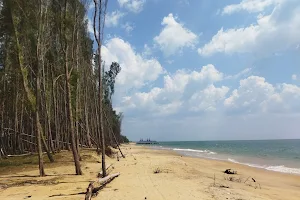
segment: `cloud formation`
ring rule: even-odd
[[[232,4],[227,6],[223,8],[222,14],[232,14],[236,12],[246,11],[251,13],[260,12],[264,11],[264,10],[272,5],[278,4],[279,3],[284,0],[244,0],[237,4]]]
[[[132,24],[133,23],[127,22],[126,23],[122,25],[122,27],[128,35],[129,34],[134,30],[134,25]]]
[[[166,57],[174,54],[181,50],[185,47],[194,47],[197,42],[198,39],[197,35],[188,29],[184,27],[184,25],[176,21],[177,20],[176,16],[175,18],[171,12],[167,17],[164,17],[162,23],[161,23],[164,27],[161,31],[159,35],[154,38],[154,41],[159,47]]]
[[[118,2],[121,8],[122,7],[123,7],[132,12],[137,13],[141,12],[143,9],[143,7],[146,2],[146,0],[118,0]]]
[[[123,97],[123,99],[119,105],[124,111],[129,111],[132,109],[136,112],[138,111],[150,116],[155,115],[160,115],[164,116],[174,114],[182,109],[187,108],[188,110],[196,112],[203,111],[203,112],[216,110],[215,105],[224,98],[229,89],[229,88],[223,86],[219,88],[215,87],[214,83],[221,81],[223,78],[223,74],[217,70],[212,64],[202,67],[200,71],[193,71],[179,70],[172,74],[166,74],[163,78],[164,82],[163,87],[154,87],[148,92],[137,92],[130,96]],[[192,100],[188,101],[189,97]]]
[[[300,104],[298,103],[300,100],[300,87],[290,84],[282,83],[275,86],[267,82],[264,77],[255,76],[251,76],[247,78],[240,81],[240,85],[238,89],[235,89],[227,99],[225,99],[224,104],[228,111],[232,111],[242,113],[249,113],[254,114],[267,112],[268,113],[299,113],[300,109]]]
[[[105,21],[105,25],[108,27],[114,27],[118,26],[120,19],[125,16],[125,15],[126,14],[121,12],[117,10],[110,13],[107,13],[106,16]]]
[[[198,49],[198,53],[202,56],[209,56],[218,53],[223,53],[227,54],[240,53],[269,54],[295,48],[300,41],[300,1],[292,0],[286,1],[282,0],[277,2],[271,14],[265,16],[261,14],[257,17],[257,21],[256,23],[244,28],[233,28],[224,30],[222,27],[212,38],[209,42],[202,47]],[[258,3],[262,1],[254,1]],[[243,1],[244,3],[249,1]],[[268,0],[263,2],[269,2]]]
[[[131,45],[120,38],[112,38],[106,42],[106,43],[102,48],[102,54],[107,66],[114,62],[118,62],[122,68],[121,73],[117,76],[116,85],[117,87],[121,87],[125,90],[129,90],[133,88],[140,88],[149,82],[155,81],[159,76],[159,75],[163,73],[163,69],[160,63],[155,59],[146,59],[140,54],[136,52]]]

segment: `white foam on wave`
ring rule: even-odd
[[[235,163],[240,164],[246,165],[252,167],[264,169],[271,171],[273,171],[285,173],[296,174],[300,174],[300,168],[293,168],[287,167],[283,165],[278,166],[274,166],[260,165],[248,163],[242,163],[230,158],[228,158],[228,161]]]
[[[172,148],[159,147],[159,149],[164,150],[172,150]]]
[[[292,168],[286,167],[283,165],[281,166],[270,166],[266,168],[268,170],[280,172],[289,173],[296,174],[300,174],[300,169],[298,168]]]
[[[176,151],[180,151],[193,152],[202,153],[213,154],[217,154],[217,153],[207,150],[201,150],[189,149],[185,149],[175,148],[172,150]]]

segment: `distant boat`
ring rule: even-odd
[[[150,139],[145,139],[147,140],[139,139],[141,140],[135,143],[138,144],[160,144],[156,141],[154,141]]]

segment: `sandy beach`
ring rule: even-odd
[[[150,199],[154,200],[177,199],[187,200],[212,199],[253,200],[251,199],[270,200],[279,199],[300,200],[300,176],[275,172],[254,168],[233,163],[220,161],[187,157],[181,156],[171,151],[156,150],[131,144],[129,145],[123,145],[122,148],[126,156],[119,161],[115,158],[107,158],[107,165],[113,164],[109,169],[109,173],[120,172],[121,175],[108,184],[94,199],[129,200]],[[48,163],[45,165],[47,177],[39,178],[37,166],[29,165],[13,167],[0,168],[0,199],[75,199],[84,199],[84,194],[76,194],[85,191],[90,181],[95,181],[98,173],[101,169],[100,157],[94,151],[88,150],[81,150],[82,160],[83,176],[77,176],[73,175],[74,169],[70,152],[63,152],[57,155],[59,158],[57,163],[53,164]],[[229,168],[233,169],[237,171],[237,175],[226,175],[222,172]],[[252,177],[257,182],[253,182]]]

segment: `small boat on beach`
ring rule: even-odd
[[[138,144],[160,144],[156,141],[154,141],[150,139],[145,139],[147,140],[139,139],[141,140],[135,143]]]

